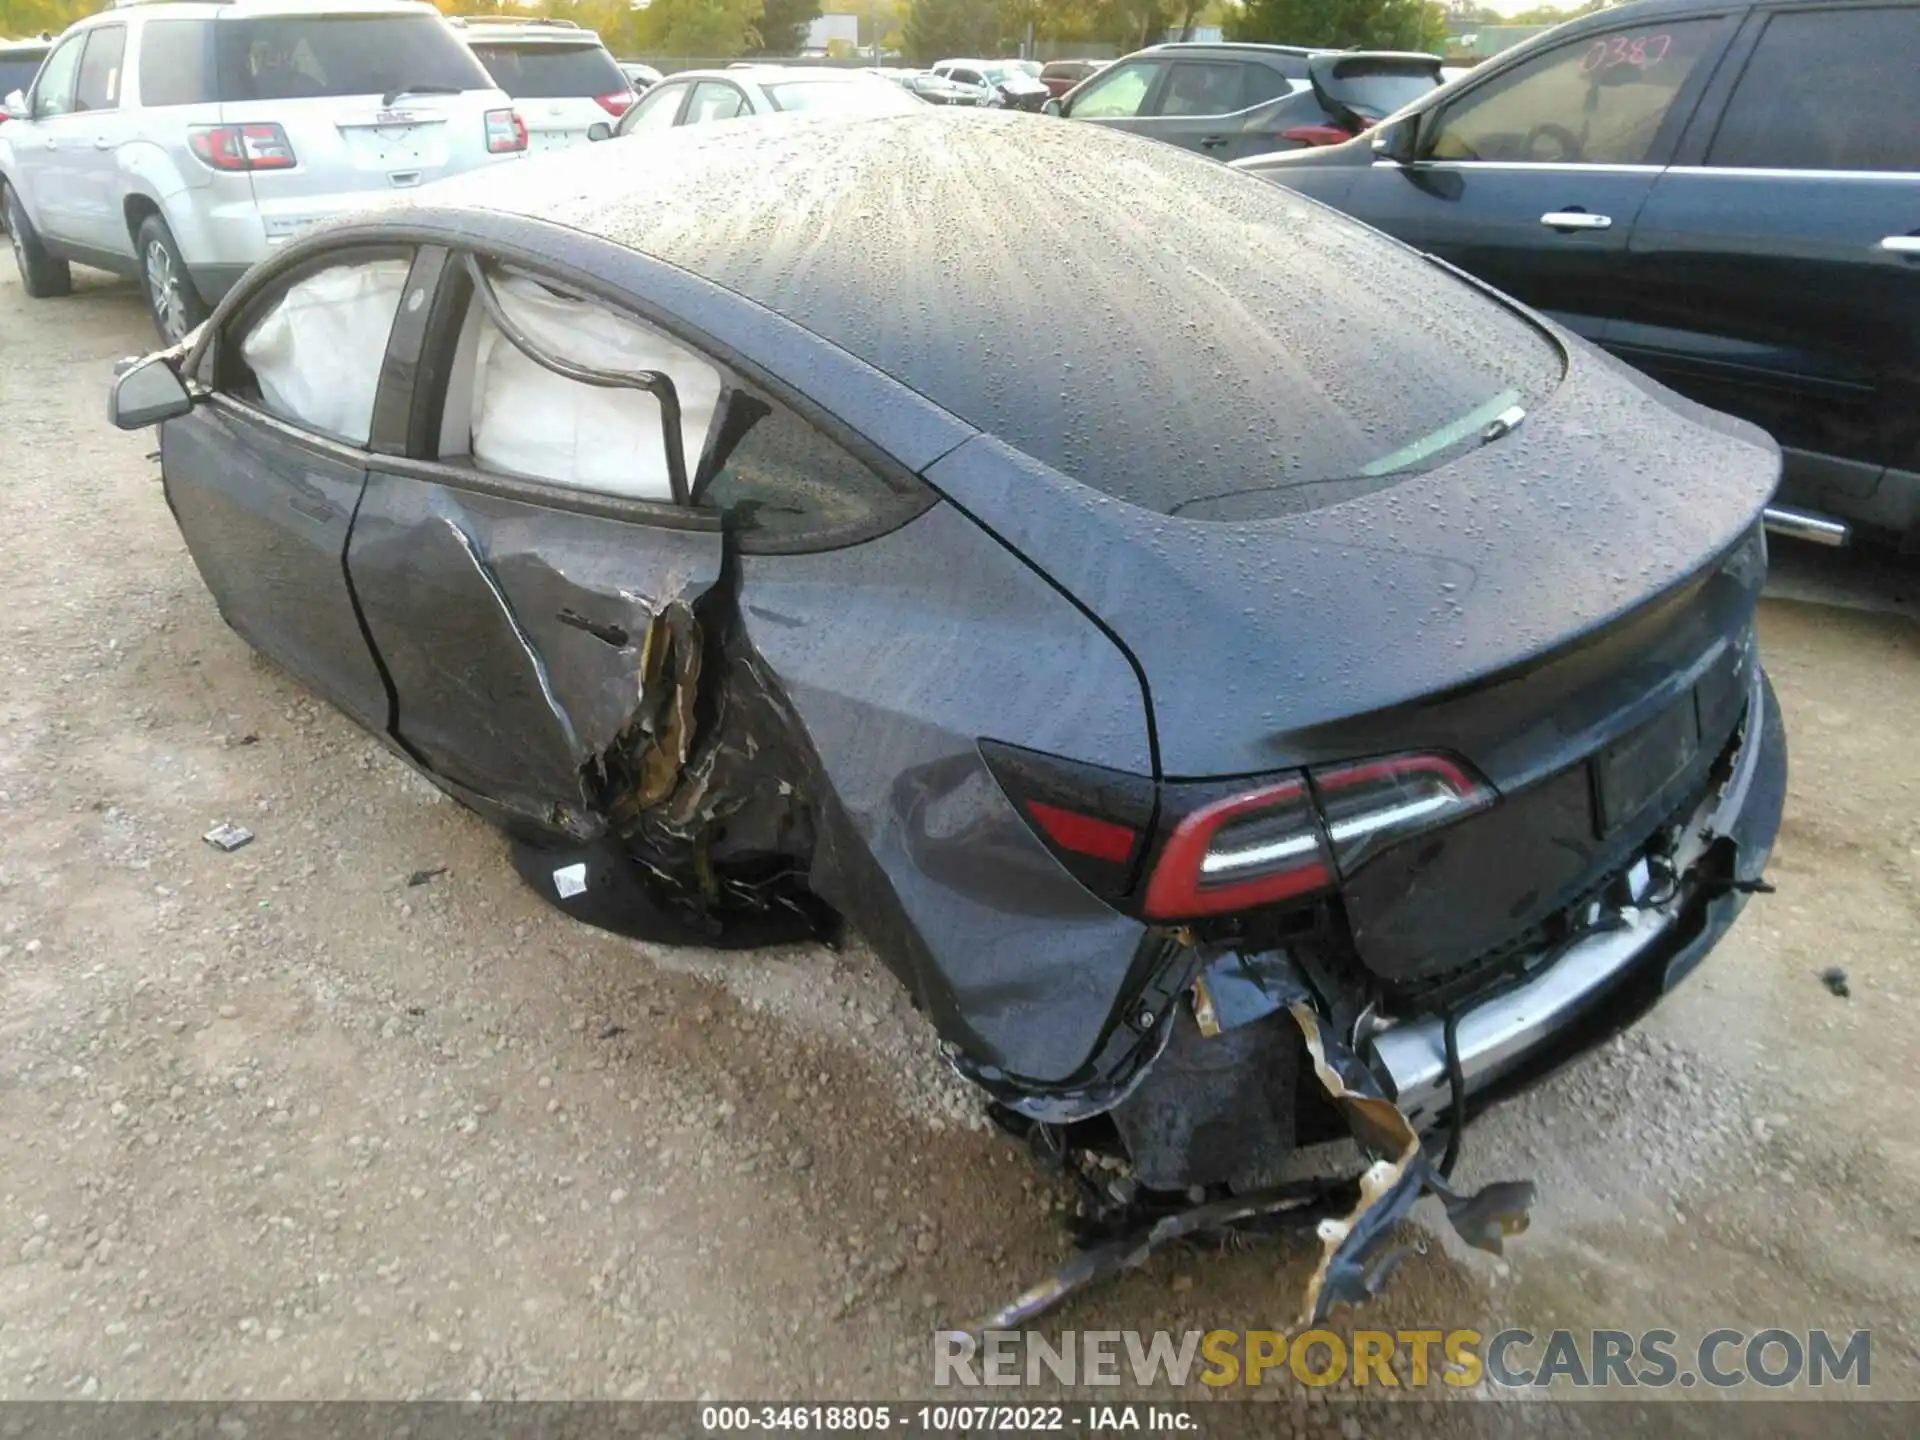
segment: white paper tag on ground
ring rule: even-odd
[[[567,899],[586,892],[587,887],[586,876],[586,865],[582,862],[556,869],[553,873],[553,881],[558,898]]]

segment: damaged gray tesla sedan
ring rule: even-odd
[[[898,975],[1002,1121],[1080,1181],[1086,1255],[995,1318],[1014,1322],[1169,1237],[1232,1227],[1314,1226],[1323,1249],[1308,1313],[1372,1293],[1391,1226],[1430,1190],[1465,1237],[1491,1249],[1525,1222],[1524,1182],[1460,1195],[1445,1181],[1465,1117],[1635,1018],[1702,959],[1761,881],[1785,791],[1785,739],[1753,634],[1777,449],[1758,431],[1688,403],[1445,267],[1290,193],[1154,142],[1011,114],[794,119],[603,145],[309,234],[249,274],[199,333],[116,380],[115,421],[160,425],[165,492],[195,562],[230,625],[507,834],[519,871],[555,905],[593,923],[657,939],[736,945],[857,928]],[[1362,1156],[1342,1181],[1298,1179],[1295,1151],[1352,1136]]]

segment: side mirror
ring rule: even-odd
[[[1064,115],[1060,100],[1056,98],[1051,98],[1043,104],[1042,113],[1046,115],[1058,117]]]
[[[1419,116],[1412,115],[1377,125],[1371,131],[1371,148],[1376,155],[1400,165],[1411,164],[1416,159]]]
[[[109,402],[109,418],[117,428],[135,430],[189,414],[194,401],[165,353],[117,364]]]
[[[587,139],[591,142],[600,142],[612,138],[613,132],[611,127],[606,121],[597,121],[590,126],[587,132]]]
[[[16,89],[6,95],[4,100],[0,105],[9,119],[22,120],[31,118],[30,111],[23,91]]]

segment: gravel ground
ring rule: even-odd
[[[519,885],[494,834],[245,647],[220,623],[165,511],[149,436],[114,433],[102,418],[110,360],[151,343],[132,287],[87,274],[69,301],[28,303],[9,269],[0,295],[0,625],[6,634],[0,740],[0,1397],[886,1397],[928,1391],[930,1330],[982,1313],[1065,1257],[1052,1188],[991,1132],[882,968],[860,947],[719,955],[640,946],[571,924]],[[1763,619],[1765,648],[1787,711],[1795,774],[1770,897],[1642,1029],[1475,1126],[1462,1178],[1537,1177],[1543,1204],[1504,1262],[1438,1242],[1402,1268],[1364,1323],[1394,1326],[1873,1328],[1875,1394],[1920,1396],[1920,1224],[1913,1198],[1920,1154],[1908,1125],[1920,1054],[1907,1006],[1920,996],[1920,766],[1909,739],[1920,696],[1912,572],[1791,554]],[[1226,1254],[1175,1253],[1075,1304],[1047,1328],[1286,1327],[1311,1264],[1304,1246],[1278,1244]],[[220,820],[250,826],[255,843],[221,855],[199,837]],[[1835,963],[1850,974],[1851,999],[1831,996],[1817,977]],[[1296,1425],[1325,1398],[1288,1389]]]

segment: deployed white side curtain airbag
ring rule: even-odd
[[[409,261],[397,258],[328,268],[293,284],[275,307],[241,341],[241,352],[260,387],[265,404],[273,413],[345,440],[366,443],[386,347],[410,269]]]
[[[483,312],[475,368],[471,453],[479,466],[632,498],[662,501],[671,500],[659,401],[644,390],[590,386],[556,374],[520,351]],[[538,348],[587,368],[624,373],[662,371],[674,381],[680,406],[687,480],[693,479],[719,399],[721,379],[715,368],[665,335],[593,302],[562,297],[521,276],[495,280],[494,291],[505,314]]]

